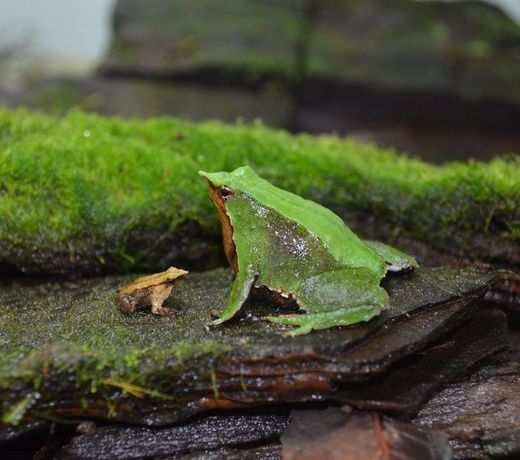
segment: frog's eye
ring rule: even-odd
[[[233,192],[229,187],[225,186],[224,185],[221,189],[221,194],[224,199],[227,200],[233,197]]]

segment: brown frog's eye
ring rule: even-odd
[[[232,190],[226,186],[223,186],[221,189],[221,194],[224,199],[227,200],[231,198],[232,198],[233,194]]]

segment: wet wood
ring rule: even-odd
[[[486,302],[492,305],[504,308],[513,319],[520,319],[520,273],[507,270],[499,270],[497,282],[495,286],[486,296]]]
[[[98,428],[93,434],[77,436],[68,445],[64,446],[58,457],[62,459],[96,459],[103,458],[120,459],[187,455],[187,458],[217,458],[216,455],[228,454],[233,458],[246,458],[253,453],[246,448],[253,445],[262,446],[276,441],[289,422],[287,415],[263,414],[230,415],[222,414],[209,416],[184,424],[166,428],[155,428],[112,426]]]
[[[379,378],[357,384],[343,387],[335,396],[353,406],[365,409],[389,410],[410,413],[417,411],[426,400],[430,396],[447,382],[463,374],[478,363],[508,347],[508,330],[505,315],[499,310],[483,310],[456,331],[438,342],[428,349],[420,352],[400,362]]]
[[[359,459],[408,460],[422,459],[427,460],[446,460],[451,458],[451,451],[446,436],[440,433],[418,428],[410,424],[399,422],[386,418],[375,412],[346,411],[331,407],[325,410],[305,411],[296,411],[292,413],[289,425],[281,437],[282,449],[282,459],[287,460],[314,460],[320,458],[331,460],[355,460]]]
[[[224,298],[231,280],[225,270],[190,275],[167,301],[166,306],[175,305],[180,311],[174,316],[157,317],[143,312],[132,316],[123,315],[112,302],[114,288],[121,286],[127,278],[116,277],[62,284],[58,283],[0,290],[0,309],[7,327],[0,331],[0,338],[6,339],[9,347],[0,366],[7,371],[0,375],[5,380],[0,390],[0,402],[3,412],[14,414],[21,403],[25,408],[23,423],[14,427],[5,425],[0,428],[0,441],[23,434],[27,423],[46,418],[97,418],[152,425],[168,425],[207,410],[237,408],[280,403],[330,400],[342,383],[377,378],[398,361],[428,346],[469,319],[474,313],[493,280],[493,274],[453,269],[419,269],[409,274],[388,277],[384,282],[390,296],[391,307],[372,321],[351,327],[336,328],[290,339],[284,336],[285,329],[259,320],[267,313],[273,313],[279,306],[253,301],[244,308],[244,316],[219,328],[205,328],[217,298]],[[38,399],[34,397],[33,381],[28,376],[37,376],[39,381]]]
[[[520,333],[513,330],[512,337],[513,350],[510,355],[510,359],[503,363],[486,366],[476,371],[470,378],[450,384],[432,398],[418,414],[414,421],[415,425],[444,431],[448,436],[456,458],[499,456],[520,456]]]

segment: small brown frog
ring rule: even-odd
[[[176,285],[189,272],[185,270],[174,267],[170,267],[166,271],[138,278],[133,282],[117,291],[115,298],[116,302],[121,310],[130,314],[134,313],[139,309],[145,309],[151,306],[151,313],[158,315],[167,315],[175,312],[175,309],[162,306],[164,302],[169,296]]]

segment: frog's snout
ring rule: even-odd
[[[199,169],[198,174],[201,176],[207,179],[208,180],[210,180],[209,173],[205,172],[207,171],[200,170]]]

